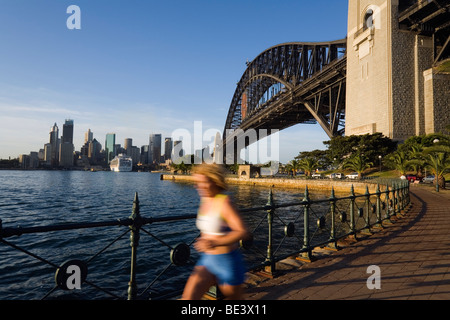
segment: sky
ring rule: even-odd
[[[338,40],[346,37],[348,4],[346,0],[182,0],[69,0],[0,0],[0,159],[14,158],[41,149],[49,140],[50,129],[56,121],[61,134],[65,119],[74,119],[74,144],[77,151],[83,146],[85,133],[89,128],[104,147],[106,133],[116,133],[116,143],[124,144],[125,138],[132,138],[135,146],[148,145],[150,133],[160,133],[164,139],[180,128],[193,133],[195,124],[201,121],[203,131],[211,129],[222,133],[236,85],[246,68],[245,61],[251,61],[267,48],[285,42],[313,42]],[[279,135],[279,160],[284,163],[294,158],[299,152],[325,148],[322,142],[329,139],[319,125],[300,124],[281,131]],[[71,4],[80,8],[79,29],[69,29],[66,22],[74,22],[74,11],[66,11]]]

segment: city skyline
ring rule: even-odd
[[[108,164],[114,157],[120,153],[117,149],[121,148],[126,150],[136,147],[140,150],[144,147],[151,151],[151,154],[160,155],[160,157],[164,155],[166,159],[169,159],[172,151],[172,145],[168,145],[167,141],[173,142],[171,137],[166,137],[163,145],[162,141],[161,134],[149,133],[149,144],[145,145],[137,145],[133,144],[133,137],[129,137],[123,138],[123,145],[120,139],[116,140],[116,133],[110,132],[106,134],[104,144],[100,141],[102,141],[101,137],[96,137],[94,132],[89,128],[84,134],[84,144],[78,148],[73,145],[74,119],[66,119],[63,125],[63,130],[61,136],[59,136],[59,128],[56,121],[50,129],[50,137],[49,141],[43,143],[43,147],[36,150],[31,150],[30,153],[37,152],[42,152],[46,154],[45,148],[49,145],[51,150],[52,166],[56,166],[54,159],[60,159],[64,158],[58,153],[63,151],[63,144],[70,144],[72,149],[70,155],[73,157],[77,152],[82,154],[82,148],[86,146],[90,141],[96,140],[100,145],[105,157],[106,164]],[[148,161],[157,161],[161,160],[152,159],[150,155]],[[72,163],[67,165],[68,168],[76,165]],[[155,136],[159,136],[159,140],[153,141]],[[59,162],[59,166],[64,167],[64,165],[61,165],[61,160],[55,160]],[[25,153],[18,156],[27,155],[27,153]],[[167,155],[167,149],[169,149],[169,153]]]
[[[204,129],[215,129],[222,132],[234,90],[246,67],[245,62],[253,59],[262,51],[276,44],[294,41],[327,41],[345,38],[347,31],[347,0],[297,1],[202,1],[119,1],[108,4],[83,0],[26,2],[9,0],[4,2],[0,14],[0,25],[5,32],[0,33],[0,40],[6,49],[0,52],[0,146],[0,158],[7,159],[39,150],[48,137],[48,128],[55,122],[51,119],[75,119],[77,128],[72,139],[77,151],[83,144],[85,131],[91,129],[103,145],[106,133],[113,132],[121,139],[132,137],[135,145],[146,145],[150,133],[161,133],[162,137],[170,137],[173,131],[182,128],[192,132],[195,121],[202,121]],[[298,125],[280,132],[280,161],[286,162],[294,158],[300,151],[324,148],[322,141],[329,139],[319,125]],[[81,8],[81,29],[69,30],[65,24],[70,15],[65,11],[73,3]]]

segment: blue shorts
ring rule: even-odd
[[[209,254],[203,253],[198,261],[197,266],[202,266],[206,267],[208,271],[215,275],[219,285],[227,284],[228,285],[239,285],[243,283],[245,279],[246,270],[242,256],[238,249],[231,252],[224,254]]]

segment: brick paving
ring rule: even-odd
[[[405,215],[383,229],[335,252],[323,255],[316,261],[302,265],[297,260],[283,261],[284,268],[275,279],[260,280],[257,284],[248,286],[245,293],[245,300],[302,300],[306,299],[319,300],[332,299],[357,300],[362,299],[399,300],[419,299],[446,300],[450,299],[450,193],[448,189],[436,194],[430,187],[411,186],[411,208]],[[371,289],[367,288],[367,281],[371,274],[366,271],[370,265],[379,266],[381,273],[381,289]],[[291,267],[286,269],[287,264]]]

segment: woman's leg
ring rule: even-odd
[[[224,284],[226,285],[220,285],[219,288],[221,291],[225,296],[227,300],[242,300],[243,298],[243,286],[241,285],[230,285]]]
[[[206,267],[202,266],[196,266],[193,271],[187,282],[182,296],[182,300],[200,300],[204,294],[211,286],[215,284],[216,280],[214,275],[209,272]]]

